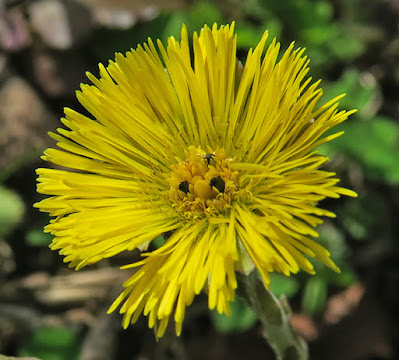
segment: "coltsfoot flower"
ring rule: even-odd
[[[237,285],[235,271],[250,272],[256,267],[266,287],[270,284],[269,272],[274,271],[288,275],[303,270],[314,275],[314,269],[307,257],[313,257],[335,271],[339,271],[328,251],[315,240],[318,236],[315,226],[322,223],[321,216],[334,217],[333,213],[317,206],[326,197],[337,198],[341,195],[356,196],[354,192],[335,185],[339,182],[334,173],[318,169],[329,159],[317,153],[316,147],[339,136],[342,132],[327,136],[326,132],[346,119],[353,111],[337,111],[340,96],[319,107],[318,102],[322,94],[319,84],[307,76],[309,63],[302,49],[295,49],[292,43],[277,62],[280,46],[274,38],[265,51],[267,31],[254,50],[250,50],[243,66],[236,58],[236,38],[233,25],[205,27],[193,35],[191,52],[186,27],[182,28],[180,43],[170,36],[166,50],[159,40],[157,46],[151,41],[123,55],[119,53],[106,67],[100,64],[100,78],[87,74],[93,85],[82,85],[77,97],[93,119],[67,108],[62,122],[68,130],[62,128],[51,134],[60,149],[46,149],[43,159],[72,170],[38,169],[38,192],[52,196],[35,205],[55,218],[44,229],[55,236],[50,247],[65,256],[64,260],[77,270],[124,251],[142,250],[142,260],[122,267],[138,269],[124,284],[125,289],[110,308],[110,313],[120,306],[125,328],[143,313],[159,338],[163,335],[170,317],[174,317],[176,332],[180,334],[186,308],[203,289],[207,292],[210,309],[229,314]],[[147,250],[151,241],[162,234],[167,235],[165,243],[155,250]]]

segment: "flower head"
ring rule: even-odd
[[[256,266],[267,288],[270,282],[269,273],[275,270],[288,276],[302,269],[313,275],[314,269],[307,257],[314,257],[335,271],[339,271],[328,251],[314,240],[318,235],[314,227],[322,222],[321,216],[335,217],[333,213],[318,207],[318,202],[327,197],[337,198],[341,195],[356,196],[355,192],[336,186],[338,180],[333,173],[318,169],[329,159],[317,153],[316,147],[343,134],[323,136],[328,130],[345,120],[353,111],[337,111],[339,96],[318,108],[317,104],[322,94],[319,83],[307,78],[308,62],[302,49],[295,49],[292,43],[278,62],[279,44],[273,39],[265,52],[266,32],[255,49],[250,51],[243,66],[236,58],[236,36],[232,26],[205,27],[193,36],[191,53],[186,29],[183,25],[180,42],[170,37],[166,49],[159,40],[157,46],[151,41],[124,55],[120,54],[106,68],[100,64],[100,78],[87,74],[94,85],[82,85],[76,97],[95,119],[66,108],[62,122],[69,129],[58,129],[58,134],[51,134],[60,149],[46,149],[43,159],[72,170],[38,169],[38,192],[52,196],[35,205],[55,217],[45,229],[55,236],[50,248],[59,251],[76,270],[123,251],[142,250],[142,259],[123,268],[137,267],[137,271],[124,284],[125,289],[111,307],[110,312],[122,304],[120,312],[124,314],[123,327],[133,324],[142,313],[149,318],[149,327],[155,327],[156,336],[162,336],[172,314],[176,324],[176,332],[180,334],[186,308],[203,289],[208,293],[209,307],[228,314],[237,286],[235,271],[249,272]],[[152,239],[167,233],[166,242],[156,250],[147,250]]]

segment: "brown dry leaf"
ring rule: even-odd
[[[327,324],[336,324],[353,311],[353,309],[357,307],[364,294],[365,290],[364,285],[357,283],[344,291],[332,297],[328,301],[326,311],[324,315],[324,318]]]
[[[32,158],[38,156],[50,143],[46,132],[55,127],[56,119],[46,108],[44,104],[29,84],[21,78],[12,75],[3,85],[0,90],[0,171],[5,169],[7,166],[12,165],[20,161],[24,158]]]
[[[308,341],[313,341],[317,339],[319,335],[318,329],[317,328],[313,320],[308,316],[304,314],[295,313],[291,315],[290,321],[291,325],[295,332],[301,336]]]
[[[16,8],[8,10],[2,8],[2,2],[0,2],[0,45],[3,50],[11,52],[20,50],[27,47],[31,44],[32,39],[29,31],[27,22],[24,17],[20,9],[16,9]]]
[[[94,27],[94,19],[91,18],[90,10],[81,4],[75,1],[47,0],[38,0],[30,4],[29,9],[29,13],[32,27],[40,36],[43,42],[49,47],[54,49],[63,50],[67,49],[87,38]]]
[[[117,0],[113,1],[107,0],[77,0],[81,3],[85,5],[92,10],[95,19],[99,23],[105,26],[116,28],[126,28],[130,27],[139,20],[148,20],[157,15],[160,10],[175,10],[180,9],[186,6],[187,0],[170,0],[166,1],[160,0]]]
[[[170,0],[166,1],[162,0],[77,0],[80,2],[92,8],[117,9],[123,9],[134,12],[139,12],[143,9],[149,6],[155,7],[159,9],[169,9],[167,10],[176,9],[181,9],[187,4],[187,0]]]
[[[392,317],[371,291],[366,291],[364,284],[356,284],[343,292],[333,297],[328,304],[329,326],[323,327],[321,336],[317,342],[312,344],[313,354],[323,354],[314,358],[326,360],[346,359],[350,360],[361,359],[393,359],[394,350],[392,344]],[[331,321],[339,321],[332,326]]]
[[[80,303],[92,299],[100,299],[106,297],[107,293],[117,284],[122,284],[130,274],[117,268],[105,268],[103,269],[89,270],[81,272],[72,272],[68,275],[62,275],[49,277],[42,273],[37,274],[33,274],[25,278],[19,283],[19,287],[31,290],[34,294],[36,299],[43,304],[51,305],[55,305],[75,303]]]
[[[74,94],[75,90],[79,88],[79,84],[87,80],[83,74],[89,65],[85,60],[85,59],[79,52],[71,51],[64,52],[54,51],[47,49],[39,49],[34,55],[32,59],[33,71],[35,83],[39,85],[42,91],[48,96],[52,98],[63,97],[69,97]]]
[[[32,357],[14,357],[2,355],[0,353],[0,360],[40,360],[40,359]]]

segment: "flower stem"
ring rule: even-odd
[[[249,276],[238,275],[238,279],[240,284],[239,288],[243,293],[244,298],[252,309],[257,315],[263,326],[263,333],[268,342],[276,355],[276,360],[304,360],[308,359],[307,343],[295,333],[290,325],[290,321],[291,311],[285,298],[278,300],[271,291],[267,290],[258,276],[257,272],[253,271]]]

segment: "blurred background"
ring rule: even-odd
[[[128,274],[118,269],[130,254],[103,261],[79,272],[68,269],[58,254],[47,249],[52,238],[41,231],[49,218],[32,208],[32,204],[42,198],[35,191],[35,168],[47,165],[39,159],[45,147],[54,145],[46,133],[59,127],[64,105],[82,111],[75,98],[80,82],[87,82],[84,74],[87,69],[97,75],[99,62],[106,64],[116,51],[125,52],[152,37],[165,41],[170,34],[178,37],[182,23],[187,24],[190,34],[206,24],[236,22],[239,58],[244,61],[248,49],[256,45],[265,29],[280,40],[284,49],[295,39],[297,46],[307,48],[313,79],[321,78],[326,100],[341,93],[348,93],[340,103],[340,109],[358,108],[358,112],[337,130],[345,130],[346,135],[319,150],[332,157],[327,168],[338,173],[342,185],[358,191],[359,199],[326,200],[320,205],[337,213],[337,219],[327,220],[320,228],[320,241],[329,249],[343,273],[339,275],[316,263],[317,277],[302,273],[295,277],[273,276],[272,286],[276,295],[286,294],[293,309],[292,325],[308,342],[312,359],[373,360],[398,358],[399,251],[399,0],[229,0],[223,1],[184,0],[0,0],[0,354],[37,357],[43,360],[184,359],[274,359],[273,355],[262,337],[260,326],[252,312],[240,300],[234,303],[232,317],[228,318],[207,310],[207,296],[199,296],[187,312],[182,337],[176,338],[172,330],[157,344],[144,318],[123,332],[120,314],[106,315],[107,309],[121,289],[121,284]]]

